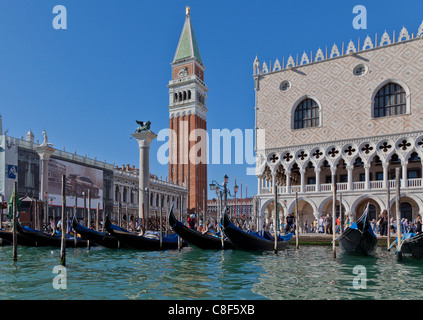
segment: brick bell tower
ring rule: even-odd
[[[208,88],[204,82],[204,68],[190,19],[190,8],[187,6],[185,21],[172,64],[172,78],[168,85],[169,91],[169,126],[170,130],[169,145],[169,178],[180,185],[186,183],[188,189],[187,212],[194,213],[204,209],[207,197],[207,149],[206,124],[207,110],[206,105]]]

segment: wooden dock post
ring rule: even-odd
[[[182,199],[183,199],[182,195],[180,195],[179,208],[179,221],[182,221],[183,213],[183,204]],[[178,251],[181,251],[182,245],[182,239],[178,234]],[[169,215],[169,211],[168,209],[168,213]]]
[[[296,192],[295,197],[296,208],[295,215],[296,223],[297,227],[295,231],[296,231],[296,249],[299,249],[299,233],[300,225],[299,227],[300,222],[299,218],[298,203],[298,192]]]
[[[103,199],[103,203],[102,218],[102,227],[101,231],[104,232],[105,228],[105,226],[106,206],[105,202]],[[136,231],[135,224],[135,217],[134,220],[134,231]]]
[[[60,262],[62,266],[66,266],[66,222],[67,224],[65,211],[66,209],[66,176],[62,174],[62,202],[61,223],[61,232],[62,234],[61,241]]]
[[[88,212],[87,217],[88,215],[87,220],[87,227],[90,228],[91,228],[91,191],[92,190],[88,189],[88,204],[87,208]]]
[[[388,252],[390,249],[390,240],[391,242],[390,235],[390,219],[391,215],[390,200],[390,185],[388,180],[387,191],[387,216],[388,222],[387,226],[388,230],[387,231],[387,244]]]
[[[14,182],[13,204],[12,211],[13,217],[12,215],[13,231],[13,261],[17,261],[18,257],[17,256],[17,217],[18,213],[17,200],[17,182]]]
[[[161,201],[160,199],[160,203],[159,218],[159,223],[160,227],[159,227],[160,243],[160,250],[162,247],[162,237],[163,239],[162,230],[162,212]]]
[[[401,224],[400,205],[400,168],[396,168],[395,170],[396,176],[396,215],[397,233],[396,231],[397,237],[397,253],[399,249],[401,242]]]
[[[276,183],[276,174],[277,173],[273,174],[273,179],[272,179],[274,191],[274,201],[275,213],[273,221],[274,227],[274,253],[277,254],[278,252],[278,240],[277,229],[278,203],[277,198],[278,200],[278,191]]]
[[[99,231],[99,210],[100,212],[99,203],[98,201],[97,203],[96,215],[95,222],[95,230],[98,231]]]
[[[333,195],[332,212],[332,232],[333,238],[332,242],[333,252],[333,259],[337,258],[336,257],[336,243],[335,239],[336,233],[335,234],[336,228],[336,188],[335,177],[336,176],[332,175],[332,191]]]
[[[87,226],[86,213],[86,192],[83,192],[84,199],[83,204],[84,204],[83,215],[83,225]]]
[[[74,211],[74,216],[77,221],[77,195],[75,195]],[[77,234],[75,230],[74,231],[74,245],[76,248],[77,244]]]

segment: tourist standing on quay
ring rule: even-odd
[[[330,214],[327,214],[325,220],[325,234],[332,234],[332,219]]]
[[[387,235],[388,223],[387,210],[383,210],[381,214],[380,213],[378,222],[379,228],[379,233],[381,236],[386,235]]]
[[[320,233],[324,233],[325,229],[324,231],[324,218],[321,216],[320,216],[318,224],[318,232]]]
[[[292,213],[289,213],[287,217],[286,218],[286,223],[285,234],[287,234],[293,231],[294,229],[294,218]]]
[[[422,231],[422,225],[421,216],[419,215],[418,214],[415,225],[416,226],[415,230],[416,234],[420,234]]]

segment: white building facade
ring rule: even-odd
[[[185,185],[179,185],[175,183],[164,180],[153,174],[150,174],[148,197],[148,201],[149,207],[144,209],[149,213],[147,217],[152,228],[156,227],[157,222],[161,214],[163,221],[167,221],[167,217],[169,212],[170,206],[174,204],[174,212],[178,214],[181,212],[185,216],[187,213],[187,200],[188,190]],[[120,167],[115,167],[113,171],[114,202],[112,219],[124,225],[128,216],[131,222],[134,217],[137,218],[139,209],[138,202],[138,192],[139,170],[133,166],[123,165]]]
[[[332,180],[336,183],[337,194],[342,196],[342,207],[337,196],[336,207],[356,220],[369,202],[371,214],[375,219],[382,210],[389,209],[395,215],[395,169],[400,168],[401,177],[400,184],[401,193],[400,208],[402,218],[415,219],[418,214],[423,214],[422,175],[423,142],[423,22],[414,36],[404,27],[398,35],[384,33],[381,38],[366,38],[364,43],[350,41],[348,46],[334,46],[324,52],[320,49],[314,54],[291,57],[281,65],[278,60],[268,66],[265,62],[254,61],[256,136],[256,172],[258,179],[258,214],[260,220],[270,220],[274,211],[274,185],[277,184],[279,211],[283,216],[295,211],[297,194],[300,219],[309,223],[323,215],[332,212]]]

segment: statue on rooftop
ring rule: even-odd
[[[42,133],[43,135],[43,144],[42,142],[41,146],[45,146],[52,147],[53,145],[52,143],[48,143],[48,139],[47,134],[45,130],[44,129]]]

